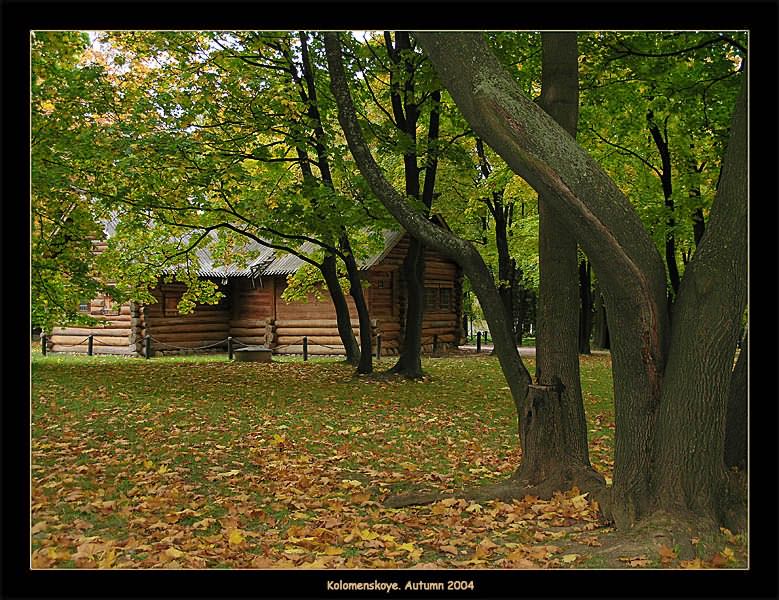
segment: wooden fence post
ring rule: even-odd
[[[87,353],[89,357],[93,355],[93,349],[94,337],[91,333],[88,337]]]
[[[478,331],[476,337],[476,352],[479,353],[481,352],[481,333],[482,332]]]
[[[228,336],[227,340],[228,360],[233,360],[233,338],[230,336]]]
[[[438,350],[438,336],[437,334],[433,334],[432,350],[433,354],[436,354]]]
[[[377,334],[376,337],[376,359],[379,360],[381,356],[381,334]]]
[[[42,355],[45,357],[47,354],[47,338],[46,334],[42,334],[40,338]]]
[[[308,360],[308,340],[307,336],[303,336],[303,360],[306,361]]]
[[[151,337],[150,335],[146,335],[144,339],[145,351],[145,359],[149,359],[151,355]]]

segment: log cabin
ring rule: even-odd
[[[217,284],[223,296],[217,305],[198,304],[190,314],[179,314],[178,303],[186,288],[181,282],[159,283],[151,292],[158,302],[144,305],[133,303],[113,305],[109,296],[101,296],[81,305],[79,309],[102,322],[96,327],[70,326],[55,327],[47,338],[47,351],[88,353],[87,338],[92,335],[92,353],[145,356],[144,338],[151,337],[151,356],[226,350],[227,337],[232,337],[236,348],[242,345],[263,345],[280,354],[302,354],[303,336],[307,337],[307,352],[313,355],[345,355],[337,329],[335,309],[326,291],[309,295],[306,301],[285,301],[282,295],[287,286],[287,277],[295,273],[304,263],[299,257],[256,245],[259,255],[248,267],[215,266],[208,252],[201,249],[196,252],[200,265],[198,275]],[[409,236],[406,232],[391,231],[384,233],[384,250],[360,263],[362,278],[368,283],[365,292],[372,322],[372,347],[376,351],[377,335],[381,335],[380,352],[385,356],[398,354],[403,340],[406,302],[406,286],[401,266],[409,247]],[[462,339],[462,272],[458,265],[430,249],[425,249],[425,304],[422,338],[422,352],[443,351],[459,346]],[[353,300],[347,296],[352,326],[359,342],[359,322]],[[102,252],[108,246],[105,240],[93,241],[93,252]],[[300,250],[305,253],[314,250],[305,243]],[[446,226],[439,218],[438,225]]]

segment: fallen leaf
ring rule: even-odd
[[[575,562],[578,559],[580,555],[578,554],[572,553],[574,554],[567,554],[562,556],[561,558],[562,562],[567,564]]]
[[[228,537],[228,541],[230,545],[236,545],[240,544],[244,541],[244,537],[242,535],[240,530],[235,529],[230,532]]]
[[[165,550],[165,555],[173,559],[176,559],[182,557],[185,553],[182,551],[177,549],[177,548],[172,547]]]

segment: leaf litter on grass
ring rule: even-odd
[[[32,567],[94,568],[406,568],[421,564],[445,568],[525,568],[574,567],[582,562],[581,553],[564,551],[564,541],[577,536],[596,536],[600,526],[592,503],[576,490],[544,501],[529,497],[512,503],[449,499],[425,506],[390,509],[381,504],[389,494],[413,484],[444,491],[510,476],[518,462],[513,405],[495,360],[426,359],[427,378],[424,384],[391,377],[355,378],[351,368],[339,362],[228,363],[219,359],[192,361],[45,361],[33,364],[32,465]]]

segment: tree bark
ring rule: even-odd
[[[730,138],[723,161],[720,183],[705,234],[686,270],[674,308],[670,350],[654,438],[654,503],[657,508],[671,512],[688,512],[717,523],[728,508],[722,505],[722,492],[726,485],[724,453],[726,413],[733,370],[733,360],[746,301],[747,207],[747,164],[746,79],[744,75],[744,83],[733,117]]]

